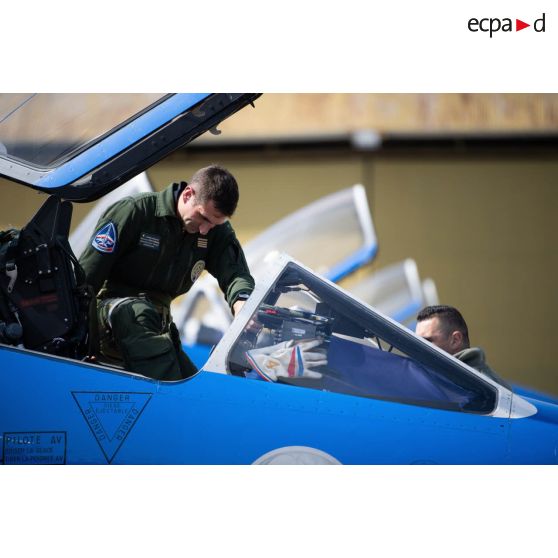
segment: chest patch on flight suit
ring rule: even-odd
[[[161,238],[157,235],[145,233],[142,233],[139,240],[139,244],[140,246],[154,250],[160,250],[160,244]]]
[[[116,248],[117,242],[117,235],[116,228],[113,222],[109,222],[98,230],[93,238],[91,245],[98,251],[104,253],[113,253]]]
[[[205,268],[205,261],[203,260],[198,260],[194,265],[191,271],[191,278],[193,284],[199,277]]]

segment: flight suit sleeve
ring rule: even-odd
[[[249,296],[254,288],[254,280],[250,273],[243,250],[231,226],[227,222],[224,226],[223,234],[220,234],[211,248],[208,256],[207,269],[218,281],[220,287],[224,294],[228,304],[231,309],[236,301],[243,296]]]
[[[141,224],[141,214],[132,198],[125,198],[111,205],[99,220],[88,245],[79,260],[85,272],[88,282],[97,294],[108,277],[115,263],[134,243],[138,237]]]

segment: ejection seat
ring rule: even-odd
[[[82,359],[92,352],[89,319],[92,293],[85,281],[85,275],[72,251],[68,241],[72,211],[72,203],[50,195],[33,218],[23,229],[6,231],[0,238],[0,342],[42,352],[78,359]]]

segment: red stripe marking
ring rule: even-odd
[[[289,377],[293,377],[295,376],[296,366],[296,348],[293,348],[292,353],[291,351],[291,356],[288,368],[288,375]]]

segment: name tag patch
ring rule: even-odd
[[[142,233],[139,240],[139,245],[153,250],[160,250],[160,240],[161,242],[160,236],[152,234]]]

